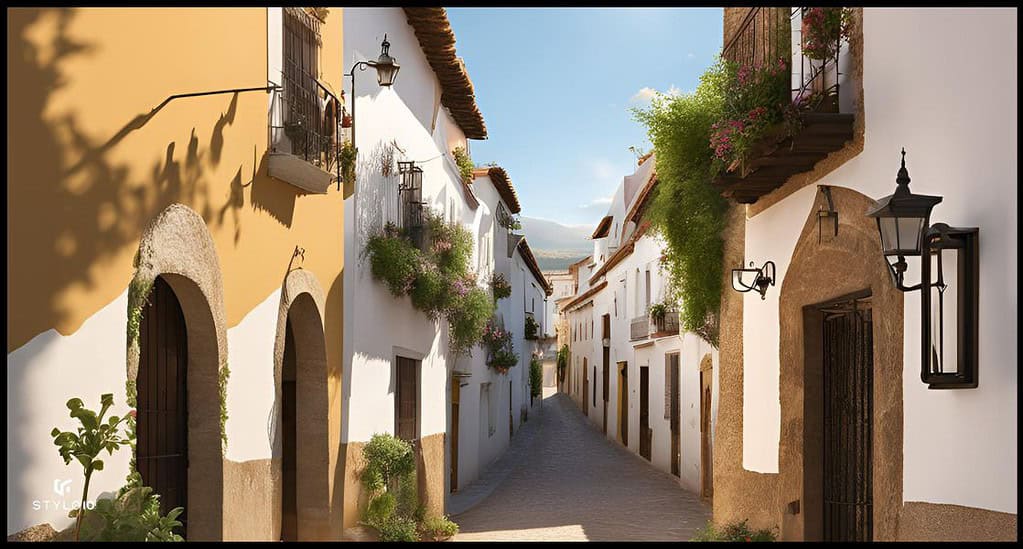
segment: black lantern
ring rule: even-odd
[[[931,389],[951,389],[974,388],[978,385],[979,264],[978,229],[950,227],[943,223],[929,224],[930,214],[933,207],[942,201],[942,196],[913,195],[908,188],[910,180],[905,164],[904,148],[895,193],[880,200],[866,215],[877,220],[882,249],[896,287],[903,292],[921,290],[921,379]],[[904,275],[907,269],[906,257],[920,257],[920,283],[907,287],[904,283]],[[946,334],[945,310],[954,306],[956,322],[947,324],[949,329],[954,328],[954,335]]]
[[[393,83],[400,68],[399,64],[388,54],[390,45],[385,34],[384,38],[381,45],[381,54],[375,62],[368,63],[377,70],[378,84],[383,87],[390,87]]]
[[[771,261],[767,261],[761,268],[756,268],[751,260],[749,268],[732,269],[732,286],[735,291],[745,293],[755,289],[760,293],[762,300],[765,299],[768,287],[775,285],[776,277],[775,264]],[[745,276],[748,281],[743,280]]]
[[[367,67],[373,67],[377,72],[378,84],[382,87],[390,87],[393,83],[400,68],[399,65],[393,57],[389,55],[389,50],[390,44],[385,33],[384,39],[381,44],[381,53],[376,61],[359,61],[354,64],[347,76],[352,77],[352,102],[351,115],[349,119],[351,131],[351,141],[352,145],[357,147],[355,128],[356,93],[355,84],[355,70],[365,71]],[[338,184],[340,189],[340,178]]]
[[[880,199],[872,210],[868,211],[867,216],[876,219],[878,227],[883,251],[897,288],[903,291],[919,290],[920,285],[907,287],[903,284],[905,272],[907,268],[906,257],[919,257],[923,255],[924,241],[929,225],[930,213],[934,206],[942,201],[942,197],[938,196],[917,195],[910,192],[909,186],[910,180],[905,164],[905,150],[902,149],[902,163],[896,178],[897,187],[895,193]]]

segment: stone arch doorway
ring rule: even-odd
[[[873,491],[873,540],[895,539],[898,514],[902,504],[902,405],[903,295],[892,285],[878,242],[876,225],[862,214],[874,203],[869,197],[847,188],[832,187],[832,195],[840,222],[838,236],[819,242],[817,223],[817,203],[811,206],[780,289],[779,308],[780,335],[779,344],[781,399],[781,438],[779,446],[779,503],[785,506],[781,527],[784,539],[821,540],[823,535],[823,500],[824,378],[822,306],[845,298],[869,296],[872,322],[871,360],[873,416],[870,421],[873,458],[870,468]]]
[[[223,538],[223,456],[220,389],[221,373],[226,367],[226,338],[220,270],[213,242],[201,217],[186,206],[174,203],[158,215],[142,235],[138,252],[136,273],[130,285],[128,319],[138,319],[137,331],[129,321],[128,362],[129,401],[140,408],[135,430],[146,433],[143,444],[149,445],[155,435],[156,445],[136,450],[136,462],[141,457],[149,461],[144,471],[136,464],[147,485],[156,484],[168,491],[166,498],[186,502],[187,540],[219,540]],[[155,459],[161,436],[179,437],[167,448],[179,454],[177,463],[170,463],[170,472],[178,476],[172,481],[161,477],[160,458]],[[158,379],[159,375],[174,375],[173,385],[165,379]]]
[[[329,459],[329,417],[327,363],[323,323],[324,294],[314,276],[303,269],[290,272],[284,285],[275,346],[275,371],[277,398],[274,442],[274,468],[280,481],[276,493],[276,518],[279,522],[279,539],[286,541],[330,539]]]

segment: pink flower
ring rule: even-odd
[[[129,411],[128,414],[130,417],[135,418],[137,417],[137,413],[135,409],[133,409]]]

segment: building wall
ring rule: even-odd
[[[346,70],[358,60],[376,59],[385,33],[391,45],[390,51],[402,68],[392,88],[379,87],[372,71],[356,72],[356,137],[359,156],[354,194],[345,200],[346,256],[351,267],[345,274],[345,314],[358,321],[349,323],[343,337],[351,352],[346,355],[346,390],[342,405],[348,418],[341,431],[346,450],[346,487],[343,522],[346,528],[357,524],[366,500],[358,474],[362,467],[362,448],[375,433],[395,433],[395,362],[398,355],[422,361],[419,382],[419,435],[423,448],[425,478],[420,478],[421,494],[430,513],[443,513],[447,474],[446,435],[449,423],[451,370],[454,362],[448,348],[447,324],[444,320],[434,321],[412,307],[409,297],[394,298],[382,283],[373,279],[368,262],[363,256],[367,239],[396,217],[397,187],[400,181],[396,162],[387,171],[384,159],[392,145],[393,161],[414,161],[423,170],[422,195],[427,204],[447,219],[472,219],[476,214],[469,212],[449,148],[450,143],[465,144],[464,135],[440,103],[440,87],[401,8],[356,8],[345,10],[345,56],[342,64]]]
[[[8,434],[8,533],[46,521],[61,529],[70,523],[65,510],[33,510],[31,501],[51,498],[54,478],[75,478],[71,493],[80,495],[79,472],[64,465],[52,444],[50,428],[71,426],[62,402],[77,396],[93,407],[100,393],[114,393],[116,414],[125,414],[127,291],[143,232],[171,204],[183,204],[201,219],[215,249],[217,278],[222,280],[222,315],[226,335],[222,352],[234,375],[227,385],[227,445],[224,457],[223,492],[239,496],[223,513],[221,535],[227,539],[277,539],[273,502],[275,454],[265,428],[275,401],[272,353],[257,352],[273,348],[282,285],[289,268],[300,267],[314,276],[326,296],[325,333],[341,334],[342,239],[339,232],[343,204],[337,192],[314,197],[266,174],[268,94],[257,92],[177,99],[155,109],[172,94],[266,86],[269,41],[267,9],[44,9],[12,9],[8,14],[8,79],[15,83],[8,97],[10,140],[8,147],[9,244],[8,295]],[[332,8],[322,28],[321,80],[341,89],[342,9]],[[128,451],[121,450],[92,481],[91,498],[116,491],[128,471]],[[337,337],[327,339],[328,390],[333,399],[340,393],[341,344]],[[244,469],[251,491],[239,490],[236,472]],[[305,259],[291,263],[294,246],[305,248]],[[335,472],[337,450],[334,444],[327,459]],[[340,407],[328,418],[332,426],[340,424]],[[267,518],[249,528],[250,515]],[[319,534],[334,533],[324,521]],[[196,507],[205,494],[192,493]],[[241,401],[239,391],[252,391]]]
[[[784,405],[778,398],[785,374],[784,325],[780,334],[763,328],[778,325],[780,297],[797,290],[785,281],[795,264],[792,258],[809,212],[817,210],[821,197],[813,183],[849,190],[874,200],[893,192],[900,147],[905,147],[914,193],[943,195],[944,201],[934,209],[931,221],[980,228],[980,387],[969,390],[930,391],[919,379],[920,308],[918,291],[902,294],[900,410],[875,432],[875,447],[888,443],[888,428],[894,433],[887,456],[876,454],[875,470],[896,459],[894,482],[875,488],[875,494],[893,494],[896,508],[883,517],[875,509],[875,539],[924,539],[933,531],[947,532],[947,539],[1012,538],[1016,511],[1016,348],[1002,343],[1015,337],[1016,286],[1006,278],[1015,268],[1016,180],[1016,105],[1015,62],[1016,42],[1014,13],[1006,10],[863,9],[862,18],[862,117],[864,126],[861,149],[837,162],[824,161],[810,176],[797,176],[747,210],[744,261],[775,261],[778,282],[763,301],[747,293],[742,300],[744,334],[738,356],[745,356],[742,452],[743,472],[716,467],[716,485],[725,487],[749,472],[769,473],[755,483],[744,483],[744,495],[775,511],[751,513],[756,522],[769,526],[789,521],[782,509],[789,499],[771,492],[786,489],[768,480],[777,472],[787,475],[778,458],[786,451]],[[983,104],[965,100],[972,82],[986,82]],[[935,523],[924,525],[919,519],[922,507],[935,511]],[[715,519],[736,515],[735,511],[715,503]],[[892,64],[888,53],[899,47],[900,61]],[[986,159],[982,175],[975,170],[977,157]],[[862,217],[867,207],[839,215]],[[954,133],[935,131],[936,127],[957,128]],[[919,273],[919,264],[911,262],[910,272]],[[842,247],[843,234],[841,229],[835,245]],[[958,74],[950,84],[947,74]]]

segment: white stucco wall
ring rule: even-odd
[[[419,437],[446,432],[449,426],[449,371],[454,365],[449,355],[446,321],[434,322],[412,307],[408,297],[393,298],[384,285],[372,279],[368,263],[362,257],[367,239],[394,215],[392,204],[400,177],[395,169],[388,177],[382,174],[379,158],[385,144],[396,144],[395,160],[412,160],[423,169],[422,199],[447,218],[468,216],[455,165],[448,157],[450,143],[465,143],[464,136],[440,103],[440,87],[401,8],[353,8],[344,10],[344,36],[345,70],[357,60],[376,59],[385,32],[391,45],[390,51],[402,68],[392,88],[379,88],[372,70],[357,73],[356,144],[360,153],[355,194],[345,201],[346,258],[345,281],[345,396],[342,441],[366,441],[376,432],[395,432],[395,362],[397,355],[423,361],[419,375]],[[456,212],[450,212],[453,198]]]
[[[893,193],[900,148],[905,147],[914,193],[943,195],[944,201],[932,213],[932,222],[980,227],[979,388],[968,390],[928,390],[919,378],[920,309],[918,292],[905,293],[903,400],[903,500],[954,504],[1015,513],[1017,496],[1017,292],[1014,277],[1017,266],[1017,159],[1016,11],[1007,9],[869,9],[863,11],[865,131],[863,151],[817,183],[851,188],[875,199]],[[793,244],[808,213],[816,186],[811,186],[786,198],[746,223],[746,259],[776,261],[780,283],[769,290],[766,302],[750,294],[744,304],[744,468],[775,473],[778,461],[778,400],[777,301]]]
[[[84,481],[82,467],[75,461],[65,466],[49,433],[54,427],[73,431],[79,423],[69,417],[65,404],[70,398],[80,397],[87,408],[98,411],[101,393],[114,393],[114,404],[107,414],[123,417],[129,410],[125,396],[126,360],[127,291],[89,317],[77,331],[65,337],[51,328],[7,355],[7,533],[11,534],[33,525],[48,523],[58,530],[73,524],[67,513],[79,505]],[[112,455],[103,454],[104,470],[94,473],[90,486],[90,501],[111,495],[124,484],[130,462],[130,449],[123,448]],[[66,493],[56,493],[55,482],[70,480]]]

